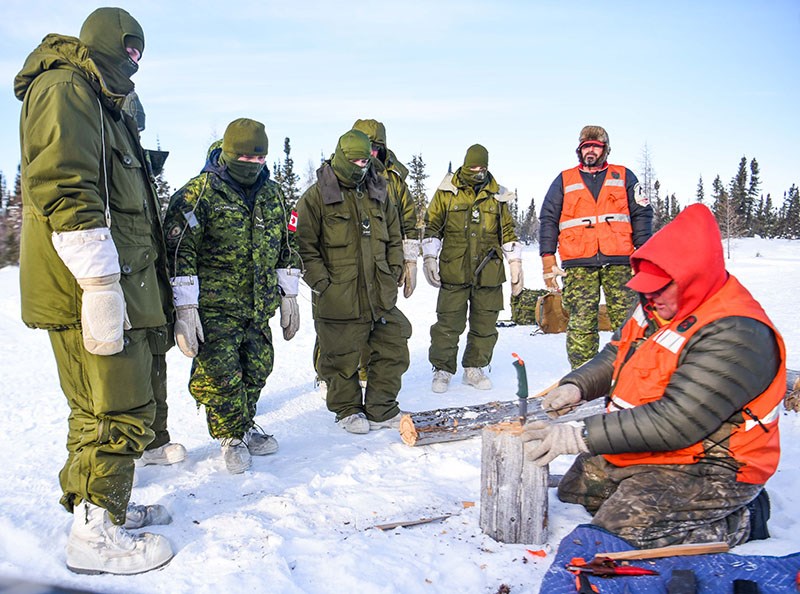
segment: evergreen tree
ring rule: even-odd
[[[409,167],[408,183],[409,187],[409,192],[414,203],[417,216],[418,227],[422,225],[428,201],[426,193],[425,180],[429,175],[425,173],[425,164],[421,155],[413,155]]]
[[[669,211],[669,220],[671,221],[675,219],[680,212],[681,209],[677,199],[674,193],[671,196]]]
[[[778,212],[771,199],[771,194],[767,194],[767,195],[762,212],[761,218],[763,229],[763,237],[770,238],[776,237],[778,232]]]
[[[521,241],[527,243],[538,241],[539,221],[535,203],[535,199],[531,199],[531,202],[518,228],[518,236]]]
[[[660,182],[656,179],[653,184],[651,203],[653,211],[653,232],[660,230],[668,222],[669,218],[668,200],[662,200],[660,196]]]
[[[743,235],[750,235],[753,212],[753,205],[748,194],[747,158],[743,156],[740,161],[736,175],[731,179],[730,188],[728,195],[736,214],[741,222]]]
[[[712,185],[712,197],[713,203],[712,210],[716,218],[723,239],[726,239],[727,249],[727,257],[730,258],[730,242],[731,238],[742,236],[742,232],[743,226],[741,218],[736,210],[735,204],[722,183],[718,174]]]
[[[19,261],[19,247],[22,217],[22,206],[21,175],[20,168],[18,165],[13,192],[7,194],[6,202],[6,206],[2,220],[2,235],[0,238],[0,266],[18,265]]]
[[[298,185],[300,179],[293,169],[294,165],[290,153],[291,149],[290,144],[290,139],[286,137],[284,143],[284,147],[283,151],[285,155],[283,163],[275,163],[273,173],[274,181],[279,184],[290,209],[294,208],[300,196],[300,191]]]
[[[696,203],[703,203],[705,197],[703,180],[702,175],[699,178],[696,194]]]
[[[747,196],[749,204],[754,207],[756,199],[759,197],[761,184],[759,166],[755,158],[750,160],[750,174],[749,183],[747,191]]]
[[[784,196],[784,203],[781,211],[779,236],[788,239],[800,239],[800,192],[795,184],[794,184]]]
[[[164,169],[162,165],[157,175],[154,176],[153,182],[156,192],[162,222],[172,194],[171,188],[164,175]],[[161,151],[160,141],[157,140],[157,150]]]

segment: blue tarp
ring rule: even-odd
[[[590,581],[599,588],[601,594],[654,594],[665,593],[673,570],[692,570],[696,577],[698,594],[727,594],[733,592],[733,581],[737,579],[749,580],[758,583],[760,594],[799,594],[794,581],[800,569],[800,552],[783,557],[761,556],[748,556],[726,553],[719,554],[671,557],[660,559],[631,561],[631,565],[653,569],[659,572],[659,576],[616,577],[612,578],[590,577]],[[575,575],[563,569],[574,557],[582,557],[588,562],[599,552],[613,552],[630,550],[635,548],[622,539],[598,527],[585,524],[577,527],[561,541],[554,561],[546,573],[540,589],[540,594],[576,594]]]

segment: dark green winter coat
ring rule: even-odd
[[[424,238],[436,237],[443,241],[439,257],[439,272],[442,284],[485,287],[500,286],[506,279],[501,245],[518,240],[506,202],[508,194],[491,175],[485,185],[476,194],[473,188],[460,180],[460,167],[453,175],[445,178],[436,191],[426,211]],[[476,277],[476,272],[483,262],[483,268]]]
[[[338,183],[330,163],[326,161],[317,172],[318,181],[305,192],[298,203],[298,242],[301,256],[305,267],[304,280],[314,291],[312,302],[314,319],[328,321],[355,321],[366,322],[380,319],[381,315],[395,306],[397,298],[397,281],[402,273],[403,261],[402,241],[397,210],[387,197],[384,180],[370,169],[367,182],[355,188],[345,188]]]
[[[22,319],[30,327],[54,329],[79,326],[82,292],[72,274],[62,262],[52,245],[51,233],[109,227],[119,256],[122,288],[132,328],[159,327],[171,320],[172,306],[165,262],[165,254],[155,192],[147,172],[135,122],[121,111],[124,96],[111,93],[87,48],[76,37],[48,35],[30,55],[14,81],[15,96],[23,102],[20,122],[23,213],[20,264]]]
[[[197,276],[200,284],[199,307],[201,311],[214,310],[233,317],[252,320],[262,329],[266,329],[272,316],[281,303],[276,270],[280,268],[301,268],[294,232],[289,229],[291,213],[278,184],[270,180],[268,169],[264,169],[255,185],[248,189],[242,188],[220,163],[221,148],[215,148],[214,144],[202,173],[191,180],[171,197],[164,221],[171,276]]]

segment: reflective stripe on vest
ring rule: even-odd
[[[562,262],[595,257],[599,252],[606,256],[629,256],[633,251],[633,232],[631,222],[626,181],[627,169],[618,165],[608,165],[603,183],[597,197],[586,187],[579,166],[562,172],[562,185],[564,193],[559,220],[558,250]]]

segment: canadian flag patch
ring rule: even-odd
[[[294,209],[291,213],[287,227],[290,232],[296,232],[297,228],[298,218],[298,213]]]

